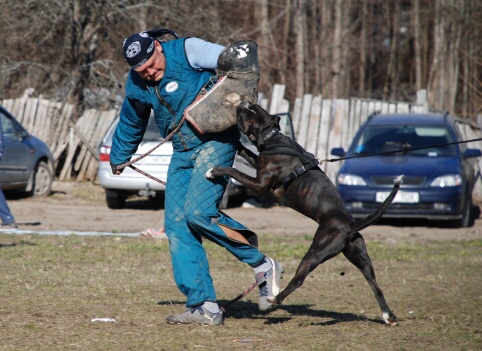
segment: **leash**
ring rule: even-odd
[[[224,315],[225,313],[226,315],[227,310],[236,302],[250,293],[255,287],[259,285],[257,281],[259,280],[257,279],[256,280],[247,290],[246,290],[230,301],[225,305],[220,307],[220,308]],[[264,272],[261,272],[255,277],[258,278],[260,276],[264,275]]]
[[[171,131],[168,136],[164,139],[157,145],[145,153],[134,159],[130,161],[123,164],[117,166],[117,170],[121,170],[127,167],[129,167],[135,171],[151,179],[164,185],[167,183],[141,170],[133,165],[135,163],[144,158],[150,154],[166,142],[170,140],[173,136],[173,135],[177,133],[185,120],[184,114],[182,118],[174,130]]]
[[[275,190],[283,186],[292,180],[302,175],[308,171],[320,165],[324,162],[334,162],[357,158],[393,154],[425,149],[448,146],[458,144],[473,142],[482,140],[481,138],[467,140],[433,145],[421,147],[401,149],[384,152],[364,154],[344,157],[320,160],[316,158],[311,154],[307,152],[291,139],[292,146],[279,145],[275,144],[270,146],[267,148],[260,151],[260,154],[279,154],[279,153],[291,155],[297,157],[302,161],[303,165],[289,173],[288,175],[280,179],[278,183],[273,186],[272,190]],[[263,135],[264,142],[280,132],[276,129],[271,130],[273,131],[267,133],[266,137]]]
[[[433,148],[438,147],[450,146],[451,145],[467,143],[471,142],[482,141],[482,138],[477,138],[468,140],[453,142],[422,147],[402,149],[389,151],[385,152],[375,153],[364,154],[353,156],[342,157],[338,158],[326,159],[322,160],[318,159],[320,165],[324,162],[333,162],[346,160],[356,158],[376,156],[392,154],[410,152],[408,151],[413,151]]]

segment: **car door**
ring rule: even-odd
[[[2,157],[0,161],[0,183],[4,185],[4,188],[8,188],[8,184],[15,183],[27,183],[30,173],[28,168],[29,160],[29,155],[31,148],[25,138],[26,131],[19,127],[19,125],[13,121],[12,117],[0,110],[0,116],[2,125],[4,148]]]

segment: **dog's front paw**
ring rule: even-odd
[[[209,169],[206,173],[206,178],[211,179],[213,179],[217,177],[225,175],[224,174],[223,170],[222,172],[222,167],[216,167]]]
[[[213,168],[212,168],[208,170],[207,171],[205,174],[206,178],[211,179],[215,178],[214,177],[212,174],[212,172]]]
[[[383,312],[382,314],[382,318],[388,326],[389,325],[394,326],[398,325],[398,320],[396,316],[391,312]]]

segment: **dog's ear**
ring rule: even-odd
[[[281,117],[276,115],[275,118],[276,116],[275,121],[276,121],[275,124],[278,129],[280,129],[280,123],[279,125],[281,118]]]

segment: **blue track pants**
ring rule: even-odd
[[[249,231],[246,227],[232,219],[218,210],[218,206],[221,200],[227,184],[228,178],[207,179],[205,174],[208,169],[217,166],[231,166],[236,152],[237,133],[216,133],[215,137],[191,150],[174,152],[169,168],[165,196],[165,231],[169,239],[170,251],[175,281],[179,289],[187,298],[186,307],[192,307],[207,301],[216,301],[216,295],[209,269],[208,260],[202,242],[204,237],[225,248],[239,260],[253,267],[263,260],[265,255],[254,246],[235,241],[227,237],[220,225],[225,226],[240,232]]]

